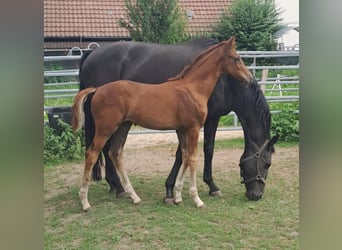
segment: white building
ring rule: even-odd
[[[274,3],[277,9],[280,7],[284,12],[280,15],[283,19],[283,24],[288,27],[279,31],[275,34],[278,38],[278,48],[282,50],[287,49],[292,49],[299,50],[299,0],[274,0]]]

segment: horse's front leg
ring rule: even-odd
[[[178,173],[182,164],[182,153],[180,145],[179,144],[176,152],[175,161],[170,173],[165,183],[166,193],[166,197],[164,198],[164,202],[167,204],[173,204],[174,202],[174,198],[173,191]]]
[[[212,173],[212,161],[214,152],[215,140],[216,133],[220,117],[218,117],[211,119],[207,119],[204,126],[204,164],[203,179],[205,183],[209,186],[209,195],[217,197],[222,197],[222,194],[218,187],[215,184],[213,180]]]

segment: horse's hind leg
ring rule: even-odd
[[[115,167],[118,175],[119,175],[121,182],[124,187],[126,193],[128,193],[132,200],[134,204],[136,204],[140,203],[141,199],[140,198],[136,193],[130,182],[130,181],[124,167],[123,168],[122,159],[123,148],[126,141],[127,136],[127,132],[130,128],[130,124],[127,124],[123,123],[113,135],[111,138],[111,147],[109,151],[109,155],[112,160]]]
[[[108,138],[109,137],[97,137],[95,136],[93,141],[89,148],[88,148],[86,152],[86,156],[84,172],[83,177],[82,184],[81,188],[79,192],[79,196],[81,200],[82,206],[84,211],[87,211],[90,207],[90,205],[88,201],[88,195],[89,183],[91,179],[91,172],[99,154]]]

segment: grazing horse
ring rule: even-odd
[[[182,202],[182,192],[186,169],[190,168],[190,177],[189,192],[197,207],[205,205],[198,195],[196,181],[197,155],[197,146],[200,130],[207,118],[207,103],[222,72],[241,81],[246,85],[254,79],[235,50],[235,38],[231,37],[228,41],[225,41],[211,47],[196,58],[191,65],[185,67],[180,74],[164,83],[155,85],[145,84],[124,80],[112,82],[97,88],[88,88],[79,92],[76,96],[72,110],[73,116],[72,122],[73,130],[76,131],[81,128],[84,122],[83,104],[87,97],[93,93],[90,105],[95,124],[95,135],[91,144],[87,150],[85,164],[82,187],[79,193],[84,211],[87,211],[90,207],[88,200],[88,193],[91,171],[107,140],[111,138],[110,156],[124,186],[125,191],[129,194],[134,204],[142,201],[135,192],[130,182],[122,163],[122,154],[127,132],[121,133],[127,129],[126,120],[147,128],[161,130],[172,129],[176,130],[177,135],[182,154],[182,165],[176,178],[174,203]]]
[[[90,53],[84,53],[80,62],[80,90],[93,86],[97,87],[109,82],[121,79],[126,79],[154,84],[159,83],[176,74],[197,55],[210,46],[218,43],[216,39],[206,38],[201,38],[174,45],[167,45],[137,42],[117,42],[110,45],[98,48]],[[222,196],[221,192],[214,182],[212,175],[212,160],[214,152],[215,137],[220,117],[234,111],[238,116],[244,131],[245,139],[245,150],[240,160],[258,152],[261,146],[268,142],[262,153],[262,157],[258,160],[254,157],[242,163],[241,174],[243,179],[250,180],[249,174],[257,175],[257,168],[267,170],[271,161],[271,154],[276,138],[270,139],[270,127],[271,117],[266,100],[256,81],[246,87],[239,84],[237,80],[223,74],[220,78],[208,103],[208,115],[204,127],[204,169],[203,178],[209,187],[209,194],[215,196]],[[103,152],[106,172],[105,177],[110,186],[110,191],[116,190],[118,196],[125,193],[108,154],[110,143],[106,142]],[[173,190],[177,174],[182,163],[180,146],[178,147],[174,164],[171,172],[165,184],[166,188],[166,201],[173,198]],[[85,118],[85,135],[86,147],[89,147],[96,131],[90,109],[89,97],[84,106]],[[262,180],[245,183],[247,191],[246,196],[251,200],[257,200],[261,198],[265,184]],[[93,179],[101,179],[101,173],[98,160],[93,169]],[[129,128],[131,123],[127,122]]]

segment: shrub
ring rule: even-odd
[[[282,104],[278,106],[279,113],[273,114],[272,117],[272,123],[271,130],[273,134],[278,134],[279,136],[279,140],[288,142],[299,141],[299,113],[297,112],[296,111],[298,107],[298,103],[291,103],[289,104]]]
[[[237,45],[239,50],[276,50],[276,42],[273,34],[283,26],[279,23],[283,20],[280,18],[281,10],[276,8],[271,0],[240,0],[238,1],[234,1],[233,5],[221,15],[220,21],[217,25],[213,27],[214,35],[220,40],[226,40],[230,35],[235,35],[237,39]]]
[[[44,164],[50,165],[66,161],[75,160],[80,160],[84,155],[85,149],[83,141],[83,137],[82,132],[74,133],[73,132],[70,125],[58,119],[58,129],[53,129],[48,125],[44,125]]]
[[[175,43],[184,40],[185,36],[184,35],[185,20],[181,13],[177,0],[125,0],[125,4],[127,11],[127,16],[126,20],[122,19],[119,20],[119,25],[127,29],[129,32],[133,40],[138,41],[160,43]]]

